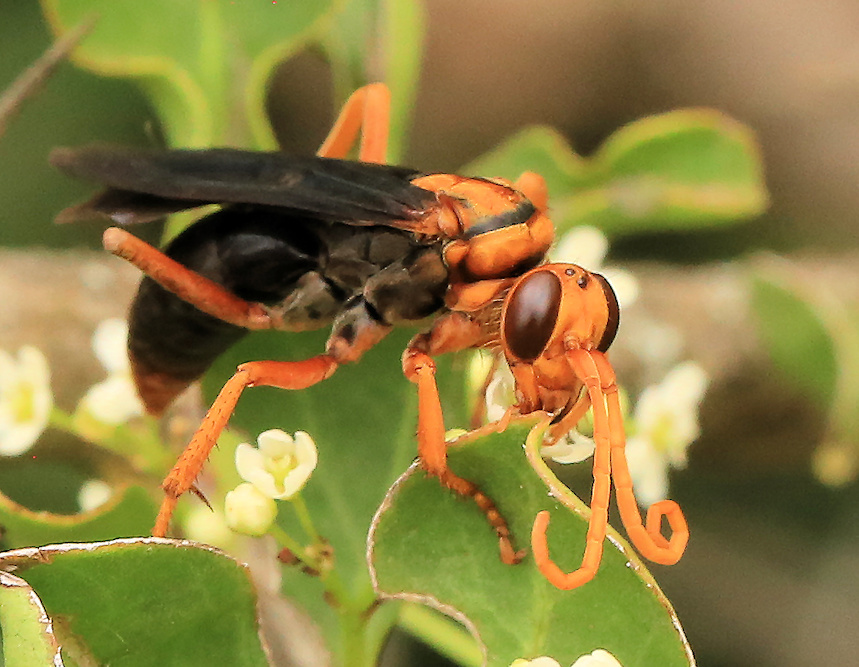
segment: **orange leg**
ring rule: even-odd
[[[194,483],[210,453],[233,412],[240,396],[246,387],[268,386],[294,390],[307,388],[331,376],[339,365],[329,355],[319,355],[306,360],[295,362],[261,361],[242,364],[224,386],[208,411],[197,431],[171,471],[162,484],[165,496],[153,530],[153,535],[162,537],[166,534],[173,511],[181,494],[193,489]]]
[[[550,434],[553,439],[557,439],[569,433],[583,419],[591,405],[590,397],[588,393],[583,393],[572,407],[567,414],[562,417],[560,421],[551,425],[549,429]]]
[[[539,211],[545,212],[548,207],[548,193],[546,184],[543,177],[533,172],[525,172],[514,182],[514,187],[527,197]]]
[[[260,304],[250,303],[236,296],[217,283],[191,270],[167,256],[159,250],[122,229],[113,227],[106,230],[103,235],[103,246],[110,252],[130,262],[163,287],[204,312],[232,324],[251,329],[264,329],[272,327],[272,322],[265,307]]]
[[[344,105],[328,136],[317,152],[319,157],[342,158],[347,156],[360,131],[361,137],[358,159],[363,162],[386,163],[386,158],[389,127],[390,93],[387,87],[380,82],[364,86],[353,93]]]
[[[653,562],[669,565],[677,562],[684,553],[689,537],[689,530],[681,509],[676,502],[669,500],[660,501],[650,506],[647,513],[646,526],[642,524],[625,454],[625,442],[620,402],[613,370],[604,354],[597,352],[592,353],[606,389],[606,397],[610,419],[611,447],[611,464],[618,505],[623,523],[632,542],[642,555]],[[663,517],[667,518],[671,532],[671,539],[666,539],[661,532]]]
[[[595,576],[601,560],[608,521],[608,512],[611,484],[611,442],[609,434],[610,422],[603,396],[602,381],[598,368],[588,351],[578,349],[568,352],[568,357],[577,376],[585,383],[594,413],[594,438],[596,445],[593,470],[593,483],[591,499],[591,516],[586,538],[586,544],[581,566],[572,572],[565,573],[550,558],[547,541],[547,531],[549,520],[549,512],[544,510],[537,514],[532,528],[531,545],[537,567],[550,583],[563,590],[569,590],[585,584]]]
[[[403,371],[408,379],[418,385],[418,453],[421,464],[428,475],[437,477],[442,485],[463,496],[472,498],[484,514],[498,537],[501,558],[504,563],[515,564],[524,557],[524,552],[517,552],[513,544],[509,528],[506,521],[492,500],[473,483],[455,474],[447,465],[447,445],[444,438],[445,430],[442,410],[435,378],[435,364],[430,356],[473,347],[480,342],[483,334],[479,326],[462,313],[452,312],[437,320],[430,331],[413,338],[403,355]]]

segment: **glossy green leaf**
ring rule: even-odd
[[[388,595],[421,599],[456,615],[470,626],[485,647],[488,666],[507,666],[515,659],[549,655],[565,666],[597,648],[609,650],[625,667],[690,665],[692,657],[672,608],[634,552],[618,534],[611,530],[599,571],[592,581],[572,591],[559,591],[544,579],[529,556],[517,566],[507,566],[499,560],[497,539],[474,503],[460,499],[414,466],[396,483],[373,524],[371,561],[380,592]],[[522,447],[534,421],[513,425],[505,432],[466,440],[449,451],[452,470],[477,484],[495,500],[510,526],[519,548],[527,547],[532,522],[538,510],[550,509],[549,544],[556,561],[567,571],[577,568],[581,558],[590,511],[568,492],[557,492],[559,500],[551,498],[545,480],[554,478],[536,454],[537,433],[529,438],[530,462]]]
[[[637,120],[615,132],[591,158],[577,156],[562,137],[553,130],[539,127],[523,130],[494,150],[462,169],[463,173],[516,179],[523,171],[534,171],[546,179],[550,197],[550,210],[558,235],[576,225],[595,225],[611,235],[663,230],[691,229],[734,222],[763,213],[768,203],[759,150],[750,131],[739,123],[716,111],[692,108]]]
[[[4,667],[24,667],[56,664],[60,648],[41,602],[26,581],[12,574],[0,570],[0,645],[2,649],[0,653]]]
[[[91,15],[98,15],[97,26],[71,57],[75,63],[103,75],[129,77],[139,81],[159,111],[170,144],[193,147],[227,144],[273,147],[275,143],[264,114],[266,86],[275,66],[315,37],[334,8],[335,1],[246,3],[220,0],[186,2],[118,0],[43,0],[42,6],[55,34],[61,34]]]
[[[105,664],[131,666],[166,665],[268,665],[258,632],[254,589],[246,569],[228,556],[212,548],[180,541],[143,538],[100,543],[57,545],[0,553],[0,569],[15,568],[16,574],[33,588],[53,623],[53,629],[63,649],[63,655],[79,664]],[[18,631],[18,624],[3,625],[3,638]]]
[[[33,512],[15,503],[0,493],[0,524],[4,529],[2,543],[8,548],[35,546],[68,541],[100,541],[123,537],[130,537],[149,534],[156,512],[155,504],[149,492],[140,487],[131,487],[118,491],[103,505],[89,512],[73,515],[62,515],[45,512]]]

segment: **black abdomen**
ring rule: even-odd
[[[318,329],[330,324],[346,305],[353,309],[357,301],[384,325],[423,318],[441,309],[448,279],[439,244],[419,244],[411,233],[389,227],[344,225],[256,206],[234,205],[212,214],[189,227],[164,249],[167,255],[246,300],[265,304],[279,313],[286,331]],[[129,351],[137,377],[163,376],[184,386],[199,378],[218,356],[244,336],[248,331],[206,314],[167,291],[148,277],[144,277],[130,311]]]

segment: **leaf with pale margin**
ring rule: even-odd
[[[197,147],[224,144],[274,148],[275,142],[265,114],[266,87],[275,67],[318,35],[338,3],[333,0],[306,2],[254,3],[226,1],[192,2],[117,0],[42,0],[43,10],[54,33],[57,37],[95,14],[98,18],[94,30],[72,54],[72,62],[102,75],[135,78],[153,100],[172,146]]]
[[[376,518],[370,540],[370,559],[379,592],[385,595],[421,600],[462,619],[484,645],[488,666],[508,666],[516,657],[552,656],[562,664],[571,664],[580,656],[600,647],[613,653],[625,667],[688,666],[694,661],[673,609],[635,553],[617,533],[610,529],[600,569],[592,581],[572,591],[560,591],[546,581],[529,556],[517,566],[504,565],[499,559],[497,539],[474,502],[456,497],[415,465],[394,485]],[[535,514],[544,508],[553,511],[548,540],[555,559],[568,572],[580,563],[590,510],[559,484],[538,455],[542,429],[531,431],[534,419],[512,425],[504,433],[481,433],[465,437],[450,449],[450,465],[456,473],[476,483],[496,501],[521,549],[526,546]],[[522,449],[527,436],[528,457]]]
[[[527,128],[460,170],[464,174],[507,178],[514,181],[524,171],[534,171],[546,179],[549,195],[550,214],[559,236],[574,226],[587,224],[600,228],[609,236],[665,230],[687,230],[735,223],[762,213],[768,204],[760,151],[750,129],[716,110],[686,109],[644,118],[619,129],[588,159],[578,156],[557,131],[544,127]]]
[[[253,667],[269,665],[259,636],[255,591],[246,568],[216,549],[188,542],[153,538],[138,538],[86,544],[61,544],[0,553],[0,570],[11,570],[33,588],[51,620],[54,634],[63,648],[63,656],[79,664],[120,664],[130,667],[173,664],[206,666],[216,664]],[[15,636],[27,619],[12,619],[8,627],[4,616],[3,637]]]
[[[16,503],[0,492],[0,524],[4,529],[2,543],[7,548],[17,548],[71,541],[97,541],[113,539],[119,537],[130,537],[148,534],[154,522],[156,506],[149,492],[141,487],[128,487],[124,489],[117,489],[106,503],[91,511],[73,515],[61,515],[43,511],[32,511]]]

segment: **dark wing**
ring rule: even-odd
[[[51,164],[69,175],[103,184],[108,188],[87,202],[66,209],[56,218],[59,223],[95,217],[107,217],[120,224],[152,221],[170,213],[209,204],[244,204],[273,207],[322,219],[353,224],[382,224],[407,229],[437,202],[434,193],[410,184],[421,172],[403,167],[325,158],[289,155],[276,152],[255,152],[223,148],[199,150],[155,150],[93,146],[78,148],[57,148],[50,155]]]

